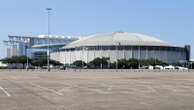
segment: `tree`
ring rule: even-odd
[[[58,61],[52,60],[50,60],[50,64],[54,66],[62,66],[63,64]]]
[[[111,69],[115,69],[116,67],[116,62],[110,62],[109,65],[110,70]]]
[[[12,63],[18,64],[16,63],[21,64],[26,64],[27,62],[27,57],[25,56],[14,56],[10,58],[7,58],[1,59],[2,62],[8,64],[14,64]]]
[[[194,69],[194,62],[191,61],[190,64],[189,68],[190,66],[190,69]]]
[[[142,59],[143,60],[139,60],[140,67],[141,66],[149,66],[150,65],[148,60]]]
[[[138,69],[139,67],[139,61],[136,59],[127,59],[129,60],[125,59],[119,59],[117,60],[118,68],[119,69]],[[113,67],[116,68],[116,67],[117,66]],[[116,63],[116,62],[115,61],[115,63]]]
[[[16,56],[14,57],[11,58],[16,62],[14,63],[25,64],[27,63],[27,57],[25,56]]]
[[[47,58],[45,57],[42,57],[38,58],[32,59],[32,65],[35,66],[44,67],[42,66],[47,66]]]
[[[88,67],[91,68],[107,68],[108,67],[108,63],[110,62],[107,62],[111,59],[106,57],[99,58],[100,57],[96,58],[90,62],[88,63]]]
[[[184,65],[179,62],[178,62],[174,64],[176,65],[174,66],[182,66]]]
[[[119,70],[120,69],[125,69],[130,68],[130,64],[129,64],[128,60],[124,59],[121,59],[117,60]]]
[[[160,65],[164,66],[168,65],[168,64],[164,62],[157,59],[150,58],[152,59],[140,60],[139,59],[139,64],[142,66],[147,66],[152,65],[153,66]]]
[[[14,61],[10,58],[3,58],[5,59],[1,59],[2,63],[7,64],[12,64],[13,62]]]
[[[27,56],[14,56],[10,58],[7,58],[1,59],[2,63],[7,64],[22,64],[22,68],[25,68],[25,64],[27,64]],[[31,61],[29,58],[29,63]],[[16,67],[17,69],[17,66]]]
[[[132,59],[134,58],[130,59],[129,58],[128,62],[130,66],[131,69],[138,69],[139,67],[139,61],[136,59]]]
[[[102,57],[101,59],[102,65],[101,64],[102,68],[108,68],[109,64],[109,62],[110,58],[106,57]]]
[[[41,67],[46,66],[47,66],[47,57],[41,57],[33,59],[32,60],[32,65],[35,66]],[[63,64],[57,61],[53,60],[50,59],[50,64],[54,66],[62,66]]]
[[[87,65],[86,64],[85,62],[81,60],[76,60],[78,61],[73,62],[73,64],[71,64],[77,68],[81,68]]]

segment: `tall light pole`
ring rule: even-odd
[[[119,53],[119,49],[120,43],[119,41],[117,46],[116,44],[116,69],[118,69],[118,65]]]
[[[26,66],[26,67],[27,72],[29,68],[29,64],[28,53],[28,47],[26,45],[26,61],[27,59]]]
[[[47,54],[47,68],[50,73],[50,13],[52,9],[53,8],[46,8],[48,16],[48,31],[47,35],[48,39]]]

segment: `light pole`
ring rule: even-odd
[[[27,72],[29,68],[29,64],[28,53],[28,47],[26,47],[26,60],[27,60],[26,64],[27,62],[26,67]]]
[[[117,46],[116,44],[116,69],[118,69],[118,65],[119,53],[119,49],[120,43],[119,41]]]
[[[81,61],[82,65],[82,69],[84,69],[84,62],[83,64],[84,58],[84,47],[81,47],[82,51],[82,63]]]
[[[53,8],[46,8],[48,16],[48,34],[47,32],[48,36],[47,34],[48,40],[47,53],[47,68],[50,73],[50,13],[52,9]]]
[[[116,45],[116,71],[118,68],[118,45]]]
[[[101,54],[101,65],[100,66],[102,70],[103,68],[103,57],[102,53],[103,55],[102,49],[102,45],[100,46]]]

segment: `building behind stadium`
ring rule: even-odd
[[[76,61],[81,60],[87,63],[98,57],[103,58],[101,57],[106,57],[110,58],[110,62],[113,62],[118,60],[119,59],[129,59],[133,58],[138,59],[156,59],[165,62],[169,64],[172,64],[180,62],[186,62],[190,60],[190,50],[191,50],[189,45],[186,45],[182,47],[173,45],[159,39],[146,35],[136,33],[118,32],[114,32],[112,33],[105,33],[88,36],[70,43],[63,47],[51,53],[51,59],[53,59],[59,61],[64,64],[71,64]]]
[[[20,56],[27,56],[33,58],[44,56],[48,55],[47,54],[47,48],[49,44],[50,50],[51,51],[55,51],[73,41],[77,40],[78,39],[73,37],[67,36],[49,36],[49,37],[45,35],[33,36],[35,37],[29,36],[17,36],[9,35],[8,38],[8,40],[5,40],[3,41],[4,43],[7,47],[7,57]]]

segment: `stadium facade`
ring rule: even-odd
[[[161,40],[154,37],[136,33],[118,32],[114,32],[112,33],[107,33],[92,35],[85,38],[80,39],[68,44],[65,46],[51,53],[51,59],[53,59],[59,61],[64,64],[72,64],[74,61],[81,60],[87,63],[98,57],[109,57],[111,62],[117,61],[119,59],[128,59],[132,58],[139,59],[157,59],[167,63],[172,64],[179,62],[185,62],[190,60],[190,47],[191,46],[187,45],[183,47],[175,46]]]

